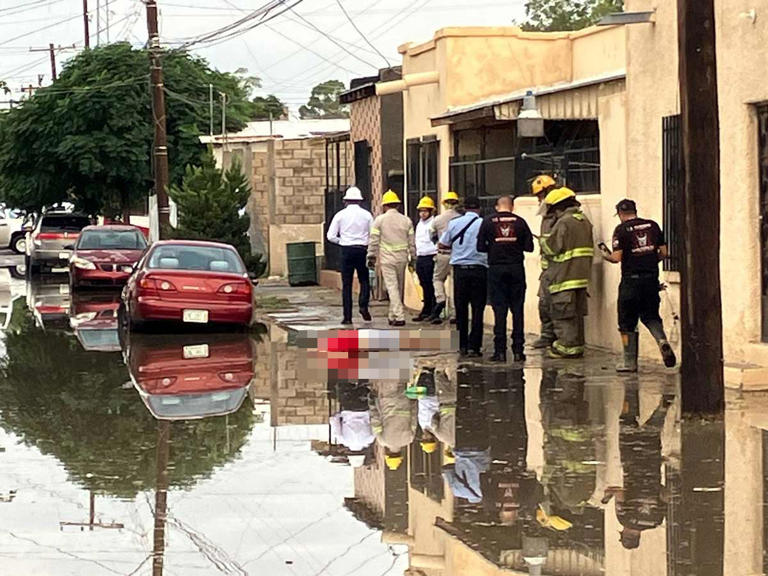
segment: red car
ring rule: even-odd
[[[133,384],[147,407],[155,418],[165,420],[184,420],[229,414],[237,411],[243,402],[254,374],[254,354],[250,338],[247,334],[185,335],[154,335],[134,333],[130,336],[126,352],[126,360]]]
[[[143,234],[137,227],[125,225],[109,225],[105,226],[86,226],[81,232],[69,261],[70,286],[74,289],[85,286],[100,287],[121,286],[125,284],[134,267],[146,249],[147,244]]]
[[[172,321],[193,324],[219,323],[246,326],[250,324],[253,316],[253,295],[252,282],[237,251],[231,245],[210,242],[178,240],[156,242],[147,252],[136,267],[136,271],[129,279],[123,291],[123,298],[129,323],[133,328],[146,321]]]

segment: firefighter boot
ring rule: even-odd
[[[652,335],[657,342],[661,353],[664,365],[668,368],[673,368],[676,364],[676,357],[673,349],[667,339],[662,323],[658,321],[652,321],[646,325]]]
[[[623,347],[623,363],[616,366],[616,371],[622,373],[634,373],[638,371],[638,354],[639,334],[635,332],[621,334]]]
[[[445,302],[438,302],[434,307],[429,318],[426,319],[432,324],[437,325],[442,324],[442,320],[441,316],[446,306]]]

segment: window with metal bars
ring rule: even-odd
[[[416,207],[421,197],[428,195],[437,203],[438,199],[439,141],[435,139],[430,140],[422,139],[412,139],[407,141],[407,154],[406,163],[407,171],[406,214],[413,219],[415,224],[418,220],[418,212]]]
[[[662,118],[663,190],[663,229],[668,245],[668,256],[663,263],[663,270],[679,272],[682,264],[682,204],[683,166],[681,128],[681,118],[679,114]]]

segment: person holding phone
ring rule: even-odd
[[[624,199],[616,205],[617,215],[621,221],[614,231],[611,251],[602,242],[599,246],[605,260],[612,263],[621,264],[622,278],[619,289],[618,308],[618,322],[623,344],[624,360],[617,368],[617,372],[638,372],[639,334],[637,330],[638,321],[642,321],[657,341],[665,366],[674,367],[676,363],[675,354],[667,338],[659,311],[660,305],[659,262],[668,256],[667,245],[660,227],[655,221],[638,217],[636,203],[628,199]]]

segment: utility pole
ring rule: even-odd
[[[83,0],[83,8],[84,30],[84,45],[86,49],[90,47],[90,39],[88,13],[88,0]]]
[[[170,438],[171,430],[169,421],[159,420],[157,424],[156,469],[156,483],[153,540],[153,553],[152,572],[153,576],[163,576],[166,540],[165,536],[167,516],[167,493],[169,485],[168,469],[170,452]]]
[[[209,84],[209,136],[213,136],[214,121],[213,117],[214,113],[214,101],[213,84]]]
[[[52,42],[48,44],[50,45],[46,48],[30,48],[29,51],[32,52],[49,52],[50,56],[51,74],[52,81],[55,81],[57,78],[56,63],[56,51],[75,49],[75,45],[68,46],[62,47],[60,44],[57,49]]]
[[[155,186],[155,193],[157,197],[159,231],[160,239],[166,233],[170,223],[170,213],[167,189],[168,189],[169,177],[167,140],[163,77],[161,57],[162,53],[159,40],[158,23],[158,12],[156,0],[146,0],[147,23],[148,29],[151,79],[152,91],[152,110],[154,130],[154,144],[153,151]]]
[[[683,411],[687,413],[711,414],[722,412],[724,404],[724,389],[720,271],[720,200],[719,135],[714,0],[678,0],[679,65],[683,151],[685,172],[682,211],[684,249],[681,278],[682,354],[682,395]]]
[[[226,150],[226,108],[227,96],[225,92],[220,92],[221,103],[222,107],[222,131],[223,145]]]
[[[96,22],[97,26],[96,37],[96,45],[99,46],[100,44],[101,34],[102,30],[101,25],[101,0],[96,0]]]

